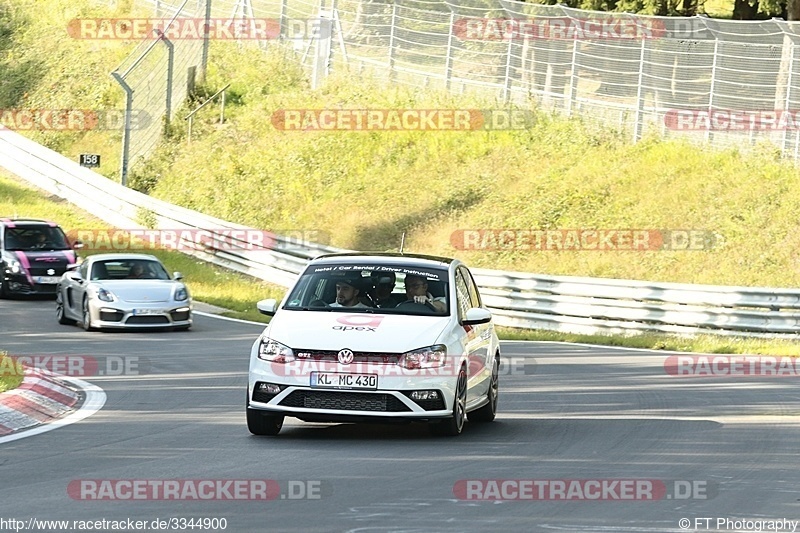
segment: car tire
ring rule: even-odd
[[[88,332],[96,330],[91,324],[91,318],[88,305],[88,300],[84,295],[82,306],[82,318],[81,323],[84,330]]]
[[[76,321],[65,316],[62,294],[60,290],[58,290],[56,296],[56,316],[59,324],[64,325],[71,325],[76,323]]]
[[[496,416],[498,399],[499,371],[499,359],[495,358],[493,365],[491,379],[487,395],[488,399],[488,403],[480,408],[467,414],[470,422],[476,422],[483,423],[492,422]]]
[[[7,289],[6,284],[1,278],[0,280],[0,299],[6,299],[9,297],[9,293]]]
[[[267,414],[263,411],[254,409],[247,408],[247,423],[248,429],[252,434],[260,436],[277,436],[281,430],[284,420],[284,416]]]
[[[431,424],[430,428],[432,433],[437,436],[457,436],[462,433],[466,417],[467,375],[466,368],[462,366],[458,375],[454,399],[452,416],[444,420]]]

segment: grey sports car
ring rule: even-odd
[[[79,321],[87,331],[106,328],[158,328],[189,329],[192,324],[192,300],[179,272],[175,272],[171,278],[163,265],[155,256],[143,254],[125,254],[115,253],[88,256],[80,265],[73,266],[61,277],[56,294],[56,313],[59,324],[73,324]]]

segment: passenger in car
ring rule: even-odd
[[[420,276],[412,275],[406,275],[404,283],[407,299],[416,303],[426,304],[430,303],[439,313],[445,313],[446,309],[446,301],[444,297],[438,297],[434,298],[428,290],[428,283],[426,279]]]
[[[396,283],[396,276],[394,272],[388,272],[372,271],[371,276],[372,290],[368,293],[369,299],[369,303],[371,303],[377,308],[394,308],[404,299],[400,296],[392,293]]]
[[[346,278],[336,281],[336,301],[330,304],[330,307],[343,307],[366,308],[370,307],[362,303],[359,298],[361,292],[360,281],[355,278]]]

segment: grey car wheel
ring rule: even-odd
[[[91,316],[89,311],[88,298],[84,296],[82,306],[82,326],[84,330],[88,331],[92,331],[95,329],[91,324]]]
[[[56,316],[59,324],[68,325],[75,324],[75,320],[68,318],[65,315],[63,300],[62,294],[60,288],[57,292],[56,301]]]

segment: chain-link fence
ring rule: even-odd
[[[617,13],[593,12],[507,0],[468,0],[464,1],[398,0],[391,2],[368,0],[198,0],[210,3],[211,17],[270,19],[279,26],[281,43],[295,52],[289,55],[311,71],[314,83],[329,69],[349,69],[356,74],[413,86],[441,87],[457,93],[480,92],[507,101],[527,102],[533,99],[543,107],[596,120],[627,132],[634,143],[651,132],[666,137],[678,135],[716,146],[748,146],[765,139],[778,147],[784,156],[797,160],[800,156],[800,70],[795,61],[800,41],[800,22],[715,20],[704,17],[651,17]],[[321,19],[332,27],[330,34],[313,35],[308,21]],[[137,5],[163,6],[167,0],[137,0]],[[319,49],[328,57],[324,70],[319,68]]]
[[[157,1],[150,3],[152,18],[146,26],[152,28],[152,36],[140,42],[134,50],[112,73],[126,94],[126,110],[120,173],[122,185],[126,184],[129,170],[133,165],[147,157],[156,146],[173,116],[174,110],[182,104],[197,77],[203,75],[207,56],[208,39],[201,34],[180,38],[169,37],[177,34],[176,26],[183,17],[198,23],[193,26],[203,32],[203,22],[208,20],[208,0],[183,0],[179,3]],[[139,20],[123,21],[134,27]]]

